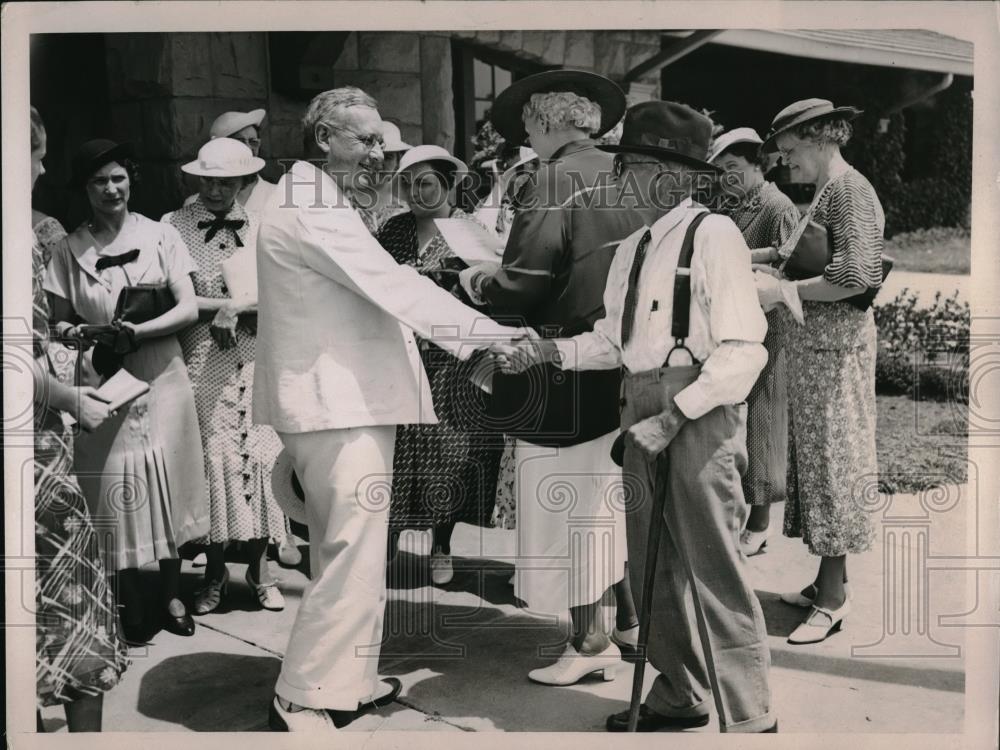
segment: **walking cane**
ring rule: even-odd
[[[657,458],[656,474],[652,501],[653,509],[647,540],[647,551],[643,577],[644,584],[641,607],[637,648],[637,660],[635,661],[627,732],[636,732],[647,658],[647,648],[651,616],[652,594],[662,529],[664,524],[663,511],[668,483],[668,465],[667,450]],[[714,657],[695,578],[685,549],[678,543],[677,548],[684,561],[685,568],[691,585],[697,624],[719,723],[720,733],[726,733],[725,717]]]

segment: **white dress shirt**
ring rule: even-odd
[[[712,214],[703,221],[696,232],[691,268],[691,301],[689,334],[684,344],[703,365],[698,379],[675,396],[675,403],[688,418],[695,419],[724,404],[735,404],[745,399],[768,358],[762,343],[768,326],[759,304],[747,246],[737,226],[727,217]],[[622,351],[620,343],[621,316],[636,248],[646,228],[636,231],[619,245],[609,273],[604,295],[605,317],[597,322],[593,331],[556,342],[565,369],[610,369],[624,365],[631,373],[661,368],[675,340],[671,334],[674,279],[686,227],[701,208],[688,199],[655,222],[639,279],[635,317],[629,342]],[[691,364],[682,351],[671,358],[671,365]]]

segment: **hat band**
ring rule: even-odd
[[[620,142],[623,146],[629,145],[647,147],[654,147],[672,151],[694,158],[703,160],[708,151],[708,146],[699,144],[688,138],[664,138],[652,133],[640,133],[637,140],[622,138]]]
[[[214,171],[230,171],[248,169],[252,168],[250,161],[245,159],[237,161],[232,161],[224,163],[215,161],[199,160],[200,169]]]
[[[774,122],[772,126],[772,132],[781,129],[821,116],[832,113],[835,109],[832,107],[822,106],[789,115],[779,121]]]

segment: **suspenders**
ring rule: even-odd
[[[671,333],[674,338],[674,345],[668,353],[663,365],[668,368],[672,354],[679,350],[687,352],[694,364],[701,364],[686,346],[685,341],[689,333],[690,319],[691,287],[690,267],[694,249],[695,234],[700,223],[709,215],[710,211],[704,211],[697,214],[688,225],[683,241],[674,280]]]

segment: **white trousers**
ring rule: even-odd
[[[386,596],[385,582],[387,527],[396,426],[392,425],[279,435],[289,453],[304,494],[309,533],[311,580],[304,590],[276,687],[276,693],[288,701],[308,708],[352,710],[375,693]]]

